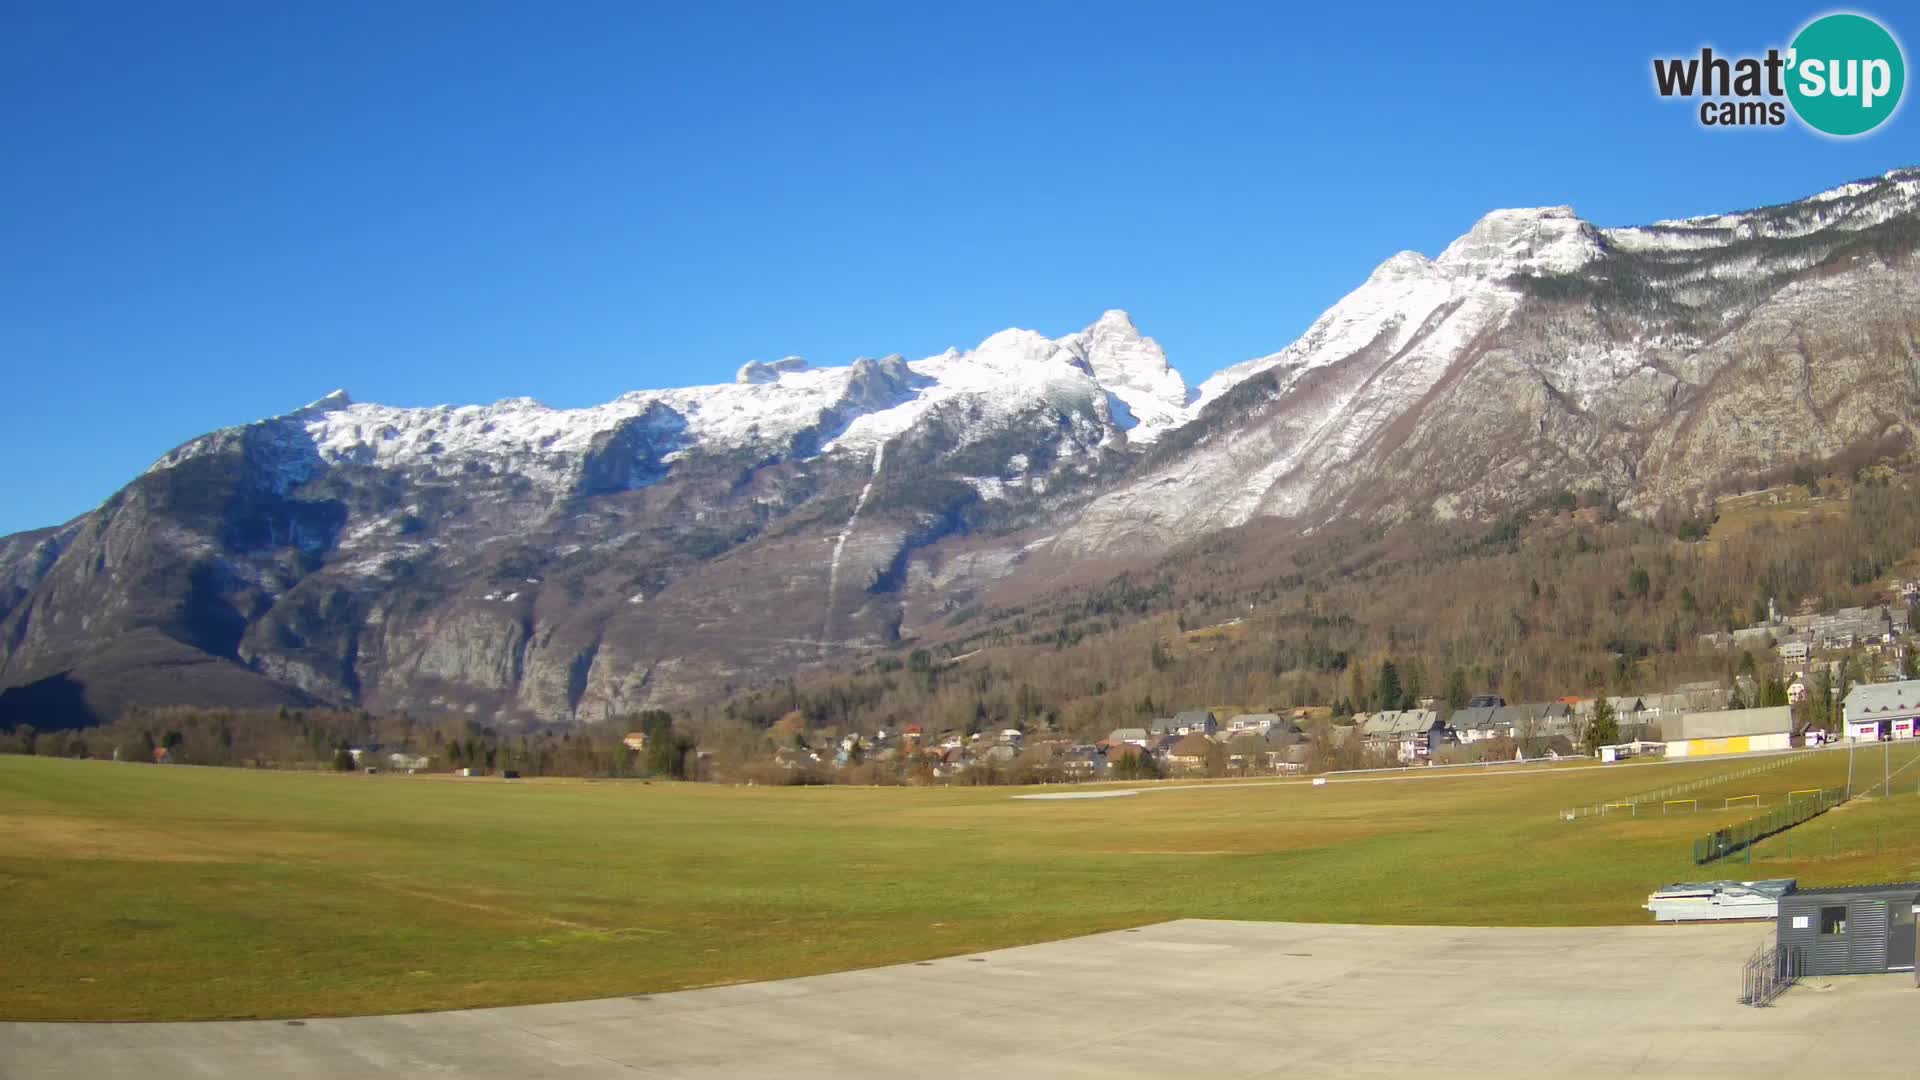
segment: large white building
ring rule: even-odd
[[[1913,738],[1920,727],[1920,680],[1905,680],[1893,682],[1855,685],[1842,703],[1846,735],[1848,739],[1869,740]]]
[[[1667,758],[1691,757],[1790,749],[1793,725],[1792,710],[1788,705],[1748,709],[1708,711],[1688,713],[1671,722],[1663,722]]]

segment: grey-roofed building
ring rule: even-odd
[[[1228,720],[1227,729],[1234,732],[1249,731],[1264,732],[1285,723],[1276,713],[1245,713],[1236,715]]]
[[[1369,740],[1383,739],[1392,736],[1401,715],[1400,710],[1385,710],[1369,715],[1361,729],[1362,737]]]
[[[1666,757],[1671,758],[1790,749],[1793,723],[1791,706],[1777,706],[1764,708],[1699,712],[1690,713],[1663,725],[1666,737]]]
[[[1674,687],[1672,692],[1687,696],[1690,709],[1705,710],[1723,708],[1726,702],[1728,694],[1726,687],[1718,681],[1706,680],[1681,684]]]
[[[1117,728],[1109,734],[1107,741],[1111,744],[1126,743],[1143,747],[1148,743],[1150,736],[1149,731],[1144,728]]]
[[[1173,732],[1184,735],[1195,734],[1210,736],[1217,732],[1218,726],[1216,715],[1209,710],[1186,710],[1178,713],[1172,718]]]
[[[1644,707],[1643,714],[1650,728],[1658,728],[1664,736],[1667,725],[1695,709],[1687,694],[1671,692],[1663,694],[1649,695],[1643,698]]]
[[[1413,755],[1419,757],[1427,757],[1449,743],[1456,741],[1452,729],[1439,712],[1433,709],[1411,710],[1412,715],[1407,722],[1407,731],[1411,738]]]
[[[1846,736],[1851,739],[1873,740],[1914,737],[1920,720],[1920,680],[1903,680],[1894,682],[1858,685],[1852,688],[1843,703]]]
[[[1082,779],[1099,775],[1105,772],[1107,765],[1107,757],[1095,746],[1074,746],[1065,751],[1059,758],[1059,765],[1063,773],[1069,776]]]
[[[1361,736],[1374,745],[1393,748],[1400,761],[1408,761],[1427,755],[1447,742],[1451,735],[1450,729],[1434,709],[1422,709],[1379,712],[1367,720]]]
[[[1641,722],[1640,715],[1643,709],[1643,699],[1636,695],[1623,695],[1606,697],[1612,709],[1616,720],[1624,731],[1627,727]],[[1573,710],[1582,722],[1590,722],[1596,710],[1599,698],[1582,700]]]
[[[1469,743],[1497,737],[1500,733],[1497,721],[1498,714],[1510,707],[1502,706],[1470,706],[1454,711],[1448,719],[1448,724],[1461,742]]]
[[[1533,735],[1543,737],[1560,737],[1572,740],[1577,739],[1583,730],[1583,723],[1572,705],[1565,702],[1552,702],[1540,706],[1533,718]]]
[[[1495,737],[1517,737],[1522,731],[1535,724],[1544,705],[1519,704],[1503,706],[1497,710],[1491,721],[1491,729]]]
[[[1226,744],[1229,767],[1236,769],[1274,771],[1285,766],[1288,747],[1300,740],[1300,736],[1275,730],[1264,733],[1247,730],[1233,736]]]

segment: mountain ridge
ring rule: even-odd
[[[1741,472],[1860,445],[1909,440],[1920,411],[1919,169],[1901,169],[1778,206],[1619,228],[1596,228],[1564,206],[1490,211],[1438,254],[1394,253],[1283,350],[1227,367],[1192,388],[1123,310],[1059,338],[1016,328],[915,361],[897,355],[817,368],[796,357],[743,364],[730,384],[634,391],[584,409],[554,409],[525,397],[478,405],[396,408],[333,393],[283,415],[207,433],[170,451],[99,508],[61,527],[0,538],[0,687],[57,687],[95,716],[197,692],[158,675],[188,662],[220,671],[217,697],[460,712],[495,721],[590,721],[728,693],[847,656],[898,646],[999,588],[1035,588],[1075,563],[1143,558],[1263,516],[1291,520],[1303,531],[1345,517],[1399,523],[1489,516],[1547,490],[1605,489],[1633,513],[1701,501]]]

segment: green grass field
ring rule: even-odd
[[[1360,783],[1166,787],[1123,799],[1014,801],[1020,789],[748,788],[620,782],[527,782],[239,771],[0,757],[0,880],[8,914],[0,961],[0,1018],[135,1019],[290,1016],[421,1010],[644,993],[915,960],[1185,917],[1450,924],[1600,924],[1645,922],[1644,897],[1666,881],[1733,876],[1796,876],[1814,882],[1920,876],[1920,765],[1902,774],[1895,798],[1851,805],[1802,827],[1807,836],[1834,829],[1826,845],[1763,843],[1752,867],[1692,867],[1690,839],[1751,809],[1703,812],[1560,821],[1558,810],[1741,768],[1737,760]],[[1845,754],[1827,754],[1732,784],[1727,793],[1783,798],[1790,789],[1844,783]],[[1893,766],[1907,764],[1920,747],[1901,747]]]

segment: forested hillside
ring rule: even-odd
[[[1620,514],[1603,493],[1564,493],[1491,525],[1429,522],[1333,529],[1303,538],[1262,522],[1231,531],[1100,583],[954,613],[936,636],[876,659],[857,672],[736,697],[705,714],[706,724],[764,727],[797,709],[814,728],[871,729],[921,723],[927,730],[1052,729],[1084,739],[1181,708],[1332,706],[1341,711],[1392,706],[1395,699],[1491,692],[1519,701],[1601,693],[1654,692],[1681,681],[1729,678],[1755,661],[1701,644],[1699,634],[1749,625],[1765,616],[1770,598],[1782,610],[1886,601],[1920,545],[1920,485],[1908,456],[1865,465],[1800,466],[1752,480],[1753,491],[1723,495],[1706,517],[1671,511],[1643,521]],[[1380,672],[1391,663],[1397,685],[1382,692]]]

